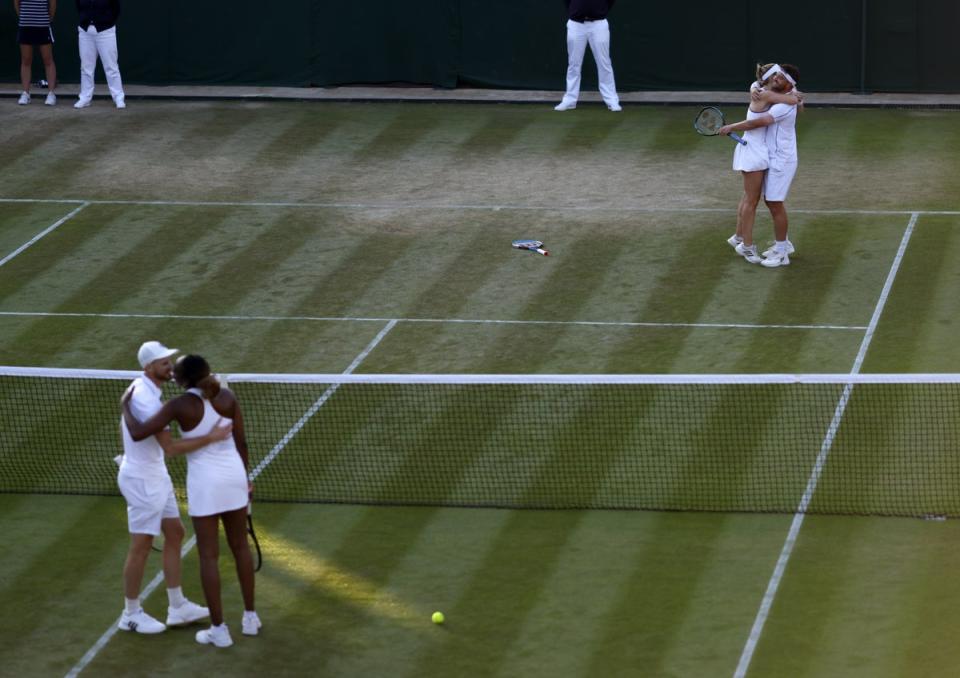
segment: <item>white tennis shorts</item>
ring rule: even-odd
[[[121,473],[118,477],[118,486],[127,503],[128,529],[131,534],[147,534],[155,536],[161,534],[161,523],[164,518],[179,518],[179,511],[172,483],[169,477],[160,479],[146,479],[134,477]]]
[[[797,162],[792,163],[778,164],[771,163],[764,180],[764,196],[767,201],[778,202],[785,201],[789,192],[794,176],[797,170]]]

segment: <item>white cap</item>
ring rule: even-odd
[[[148,341],[141,345],[138,352],[138,359],[142,368],[146,368],[151,363],[155,361],[173,356],[179,351],[176,349],[170,349],[166,347],[158,341]]]

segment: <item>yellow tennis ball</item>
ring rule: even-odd
[[[432,614],[432,620],[434,624],[443,624],[445,620],[445,617],[443,613],[439,611],[437,611]]]

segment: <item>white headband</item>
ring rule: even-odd
[[[763,74],[761,81],[764,82],[777,73],[781,74],[792,86],[796,86],[796,81],[787,73],[783,70],[779,64],[775,64]]]

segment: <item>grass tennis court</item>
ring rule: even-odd
[[[960,225],[957,111],[808,109],[799,120],[801,170],[788,203],[797,252],[786,269],[750,267],[723,240],[731,233],[741,183],[730,169],[731,142],[697,137],[691,126],[695,108],[631,107],[618,116],[590,106],[562,115],[543,107],[508,105],[134,102],[122,117],[105,108],[6,111],[0,130],[0,365],[134,369],[136,347],[147,338],[203,354],[221,372],[376,373],[849,373],[863,351],[862,372],[956,372]],[[155,638],[117,634],[100,649],[81,675],[275,675],[372,676],[730,676],[735,673],[794,516],[788,514],[510,510],[260,503],[256,515],[267,562],[257,581],[263,634],[219,653],[195,644],[191,630],[173,630]],[[748,676],[943,676],[955,672],[960,536],[956,522],[809,515],[805,520],[751,661]],[[0,556],[0,591],[9,611],[0,624],[0,673],[64,676],[113,624],[121,606],[120,571],[128,542],[121,498],[0,494],[0,524],[10,543]],[[228,558],[222,561],[227,622],[236,625],[241,607]],[[520,236],[543,239],[552,256],[516,252],[509,243]],[[201,600],[195,552],[185,557],[185,592]],[[742,412],[745,438],[770,425]],[[143,606],[155,614],[166,604],[159,590]],[[769,237],[770,221],[761,215],[757,240]],[[435,608],[448,616],[443,628],[429,623]],[[160,569],[152,560],[145,583]]]

